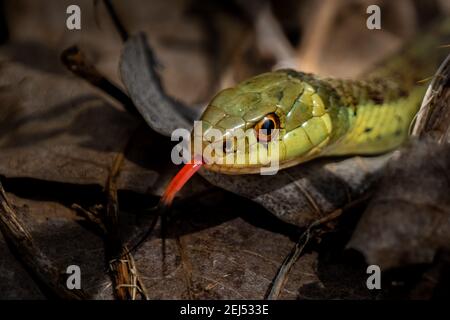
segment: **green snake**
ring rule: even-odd
[[[259,140],[260,147],[268,148],[273,143],[279,144],[279,167],[286,168],[318,157],[331,156],[362,155],[373,155],[383,153],[398,147],[407,139],[410,126],[418,110],[426,89],[426,84],[422,81],[432,75],[446,55],[448,50],[439,47],[447,43],[450,32],[450,21],[447,20],[436,28],[432,34],[424,35],[406,48],[394,59],[390,60],[358,80],[342,80],[325,78],[292,70],[281,70],[261,74],[220,92],[211,100],[201,118],[204,134],[213,129],[217,129],[226,135],[238,129],[251,129],[266,128],[280,130],[278,135]],[[219,164],[215,163],[205,164],[206,169],[227,174],[238,174],[259,173],[263,163],[249,163],[247,153],[244,163]]]

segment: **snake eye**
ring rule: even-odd
[[[269,142],[272,140],[273,136],[273,130],[278,129],[279,129],[279,119],[277,115],[273,113],[267,115],[255,125],[254,129],[255,129],[258,141],[263,142]]]

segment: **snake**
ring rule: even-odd
[[[257,139],[255,148],[251,151],[246,147],[243,163],[209,163],[203,159],[200,163],[187,164],[170,183],[161,201],[168,203],[172,201],[175,194],[200,167],[225,174],[257,174],[265,164],[257,161],[250,162],[250,152],[256,152],[261,148],[268,148],[275,143],[279,149],[278,157],[280,170],[321,157],[365,155],[376,155],[388,152],[399,147],[408,139],[411,125],[417,114],[426,90],[426,79],[433,75],[440,63],[444,60],[447,53],[443,44],[448,44],[450,32],[450,20],[447,19],[434,28],[433,32],[422,35],[403,48],[395,57],[381,63],[358,79],[335,79],[288,69],[278,70],[261,74],[244,81],[231,88],[224,89],[211,99],[200,119],[204,136],[214,129],[220,131],[224,137],[230,136],[238,129],[254,131]],[[223,145],[227,150],[236,151],[236,147]],[[269,133],[273,131],[277,131],[276,136]]]

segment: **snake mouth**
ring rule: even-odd
[[[261,174],[261,169],[265,167],[262,165],[249,165],[245,164],[241,165],[237,164],[229,165],[220,165],[215,163],[209,164],[205,163],[203,166],[206,170],[223,174],[233,175],[248,174]]]
[[[195,161],[187,163],[183,166],[171,180],[164,191],[160,201],[160,206],[165,207],[169,207],[171,206],[176,195],[183,187],[201,167],[205,167],[205,169],[226,174],[236,174],[259,173],[261,166],[226,166],[221,166],[214,164],[207,165],[203,160],[196,159]]]

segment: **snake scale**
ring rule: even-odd
[[[406,46],[395,58],[381,64],[358,80],[331,79],[287,69],[261,74],[220,92],[211,100],[201,118],[204,134],[213,129],[219,129],[225,136],[238,129],[265,128],[279,130],[279,134],[273,137],[268,136],[258,137],[259,147],[269,148],[270,144],[277,143],[279,147],[279,160],[280,168],[286,168],[321,156],[373,155],[383,153],[398,147],[407,139],[410,126],[418,110],[426,89],[426,84],[423,80],[429,78],[436,70],[447,54],[448,49],[441,46],[449,43],[450,21],[446,20],[436,26],[432,32],[423,35]],[[247,154],[244,163],[205,164],[206,169],[227,174],[236,174],[259,173],[263,163],[248,162],[250,150],[246,150]]]

